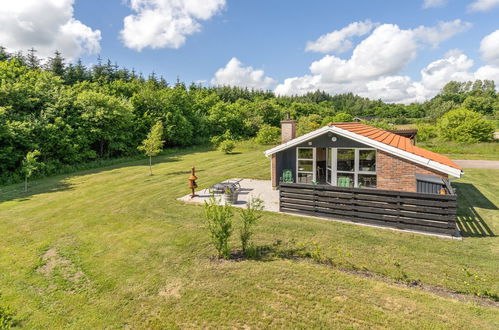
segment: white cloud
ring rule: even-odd
[[[266,77],[263,70],[256,70],[249,66],[244,67],[240,61],[237,58],[233,57],[226,65],[225,67],[218,70],[211,81],[211,85],[226,85],[244,87],[259,89],[266,89],[275,83],[275,80],[269,77]]]
[[[447,2],[447,0],[424,0],[423,4],[423,8],[432,8],[443,7]]]
[[[358,37],[365,35],[371,31],[377,24],[370,21],[370,20],[359,22],[354,22],[339,30],[336,30],[321,36],[315,41],[311,41],[307,43],[306,50],[325,53],[334,51],[338,53],[344,52],[352,48],[352,43],[350,39],[355,36]]]
[[[59,50],[66,58],[73,58],[85,53],[92,54],[100,51],[101,34],[99,30],[94,30],[77,20],[73,16],[73,8],[74,0],[20,0],[16,1],[2,1],[0,8],[0,45],[6,47],[8,51],[26,50],[32,47],[38,50],[38,55],[42,57],[51,56],[55,50]]]
[[[488,11],[494,8],[495,7],[499,6],[499,0],[477,0],[475,1],[469,5],[469,9],[473,11]]]
[[[442,86],[449,80],[465,80],[473,76],[468,71],[474,63],[456,49],[449,53],[444,59],[433,62],[421,71],[421,81],[415,82],[409,77],[400,75],[400,73],[410,61],[414,59],[420,49],[429,46],[436,47],[442,42],[469,28],[470,24],[457,20],[447,22],[441,22],[435,27],[421,26],[417,28],[404,30],[393,24],[383,24],[374,29],[371,34],[359,43],[354,49],[350,58],[345,59],[332,55],[326,55],[321,59],[313,62],[310,66],[310,74],[300,77],[287,78],[275,88],[276,94],[283,95],[302,94],[320,89],[333,94],[349,92],[376,99],[380,98],[388,102],[404,102],[421,101],[437,93]]]
[[[139,51],[146,47],[155,48],[179,48],[185,43],[186,37],[201,30],[201,26],[200,21],[209,19],[221,11],[225,6],[227,0],[130,0],[129,4],[131,8],[135,13],[124,18],[124,27],[121,32],[121,36],[122,40],[127,47]]]
[[[459,19],[453,21],[443,22],[439,22],[436,27],[430,27],[420,26],[414,30],[415,37],[422,41],[426,42],[434,47],[436,47],[442,42],[449,39],[455,35],[466,31],[471,28],[472,24],[468,22],[463,22]]]
[[[497,30],[483,38],[480,44],[480,50],[484,59],[489,62],[499,64],[499,30]]]

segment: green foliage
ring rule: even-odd
[[[349,122],[353,121],[353,115],[345,112],[340,112],[333,116],[333,122]]]
[[[220,151],[226,154],[231,154],[235,147],[235,142],[231,140],[225,140],[221,142],[218,148]]]
[[[417,141],[420,142],[427,141],[437,137],[437,129],[434,125],[426,124],[421,123],[417,125]]]
[[[9,329],[15,326],[15,321],[13,312],[9,309],[5,307],[0,306],[0,329]]]
[[[162,151],[162,147],[164,143],[162,139],[163,131],[163,123],[159,120],[151,129],[146,138],[138,148],[140,150],[144,152],[148,156],[155,156]]]
[[[164,126],[163,138],[169,147],[181,147],[211,142],[217,147],[223,140],[238,140],[256,137],[261,129],[260,143],[270,143],[277,130],[262,127],[278,127],[282,119],[289,115],[298,120],[298,134],[304,134],[332,122],[352,121],[354,116],[375,116],[396,124],[406,123],[408,118],[428,118],[434,121],[450,111],[463,106],[493,118],[499,118],[499,99],[493,81],[450,82],[443,88],[441,93],[423,104],[387,104],[379,100],[372,100],[351,94],[330,95],[321,90],[298,96],[275,96],[273,92],[226,86],[205,88],[194,84],[188,87],[179,82],[171,86],[162,78],[152,73],[146,79],[135,72],[99,58],[94,66],[88,68],[79,61],[71,63],[56,52],[43,66],[37,57],[35,49],[30,49],[26,55],[20,53],[10,54],[0,47],[0,183],[21,181],[24,176],[21,170],[23,159],[27,152],[36,149],[42,151],[45,165],[39,172],[39,176],[52,174],[87,163],[112,158],[129,157],[138,153],[137,147],[146,137],[151,127],[158,121],[162,121]]]
[[[211,240],[217,252],[217,257],[227,259],[230,257],[229,239],[232,233],[232,225],[233,207],[229,204],[219,205],[219,202],[213,195],[209,200],[204,202],[205,218]]]
[[[260,129],[257,134],[255,140],[258,144],[265,145],[270,145],[279,143],[281,133],[280,128],[264,124]]]
[[[161,152],[164,142],[162,139],[163,131],[163,124],[160,120],[154,124],[147,136],[147,138],[142,141],[142,144],[137,147],[137,149],[143,151],[149,158],[150,175],[152,175],[152,157],[155,156]]]
[[[31,177],[33,173],[39,169],[43,164],[44,163],[39,162],[37,158],[42,154],[37,150],[33,150],[35,151],[28,152],[23,160],[22,165],[22,172],[24,173],[25,179],[25,191],[29,190],[28,189],[27,180]]]
[[[363,121],[364,124],[382,129],[387,130],[391,130],[396,128],[387,121],[388,120],[382,119],[373,119],[375,120],[367,121]]]
[[[492,140],[492,135],[495,129],[492,123],[485,120],[480,114],[463,108],[459,108],[448,112],[442,118],[437,121],[438,136],[442,139],[448,141],[452,141],[470,143],[488,141]]]
[[[322,121],[320,116],[315,114],[311,114],[311,115],[300,117],[297,122],[297,136],[300,136],[320,128],[320,124]]]
[[[492,114],[494,110],[494,99],[489,97],[481,96],[475,96],[471,95],[466,98],[462,104],[463,107],[469,110],[483,114]]]
[[[242,209],[240,214],[242,222],[242,225],[240,229],[240,235],[242,250],[244,254],[247,254],[248,248],[250,245],[250,240],[253,234],[252,228],[256,223],[262,216],[262,212],[264,204],[263,200],[259,198],[252,198],[248,200],[248,201],[245,209]]]

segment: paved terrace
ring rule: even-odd
[[[270,181],[264,180],[243,179],[239,182],[241,186],[241,190],[238,197],[238,202],[232,206],[239,207],[245,207],[248,200],[253,197],[258,197],[264,201],[264,210],[274,212],[279,212],[279,191],[272,189]],[[191,198],[190,194],[177,199],[179,200],[190,203],[202,204],[209,199],[211,195],[207,188],[196,192],[198,197]],[[241,179],[230,179],[227,181],[235,181]],[[216,198],[220,198],[219,194]]]

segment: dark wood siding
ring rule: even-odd
[[[288,184],[282,183],[280,189],[280,211],[323,217],[346,220],[354,222],[384,226],[388,227],[457,236],[458,232],[456,223],[457,201],[457,195],[437,195],[385,190],[379,190],[356,188],[346,188],[323,185],[295,184]]]

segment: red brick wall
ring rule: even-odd
[[[435,175],[444,178],[448,178],[447,174],[442,173],[415,163],[397,157],[379,150],[377,150],[377,161],[376,165],[377,177],[377,189],[398,190],[412,192],[417,192],[415,173],[430,175]]]

